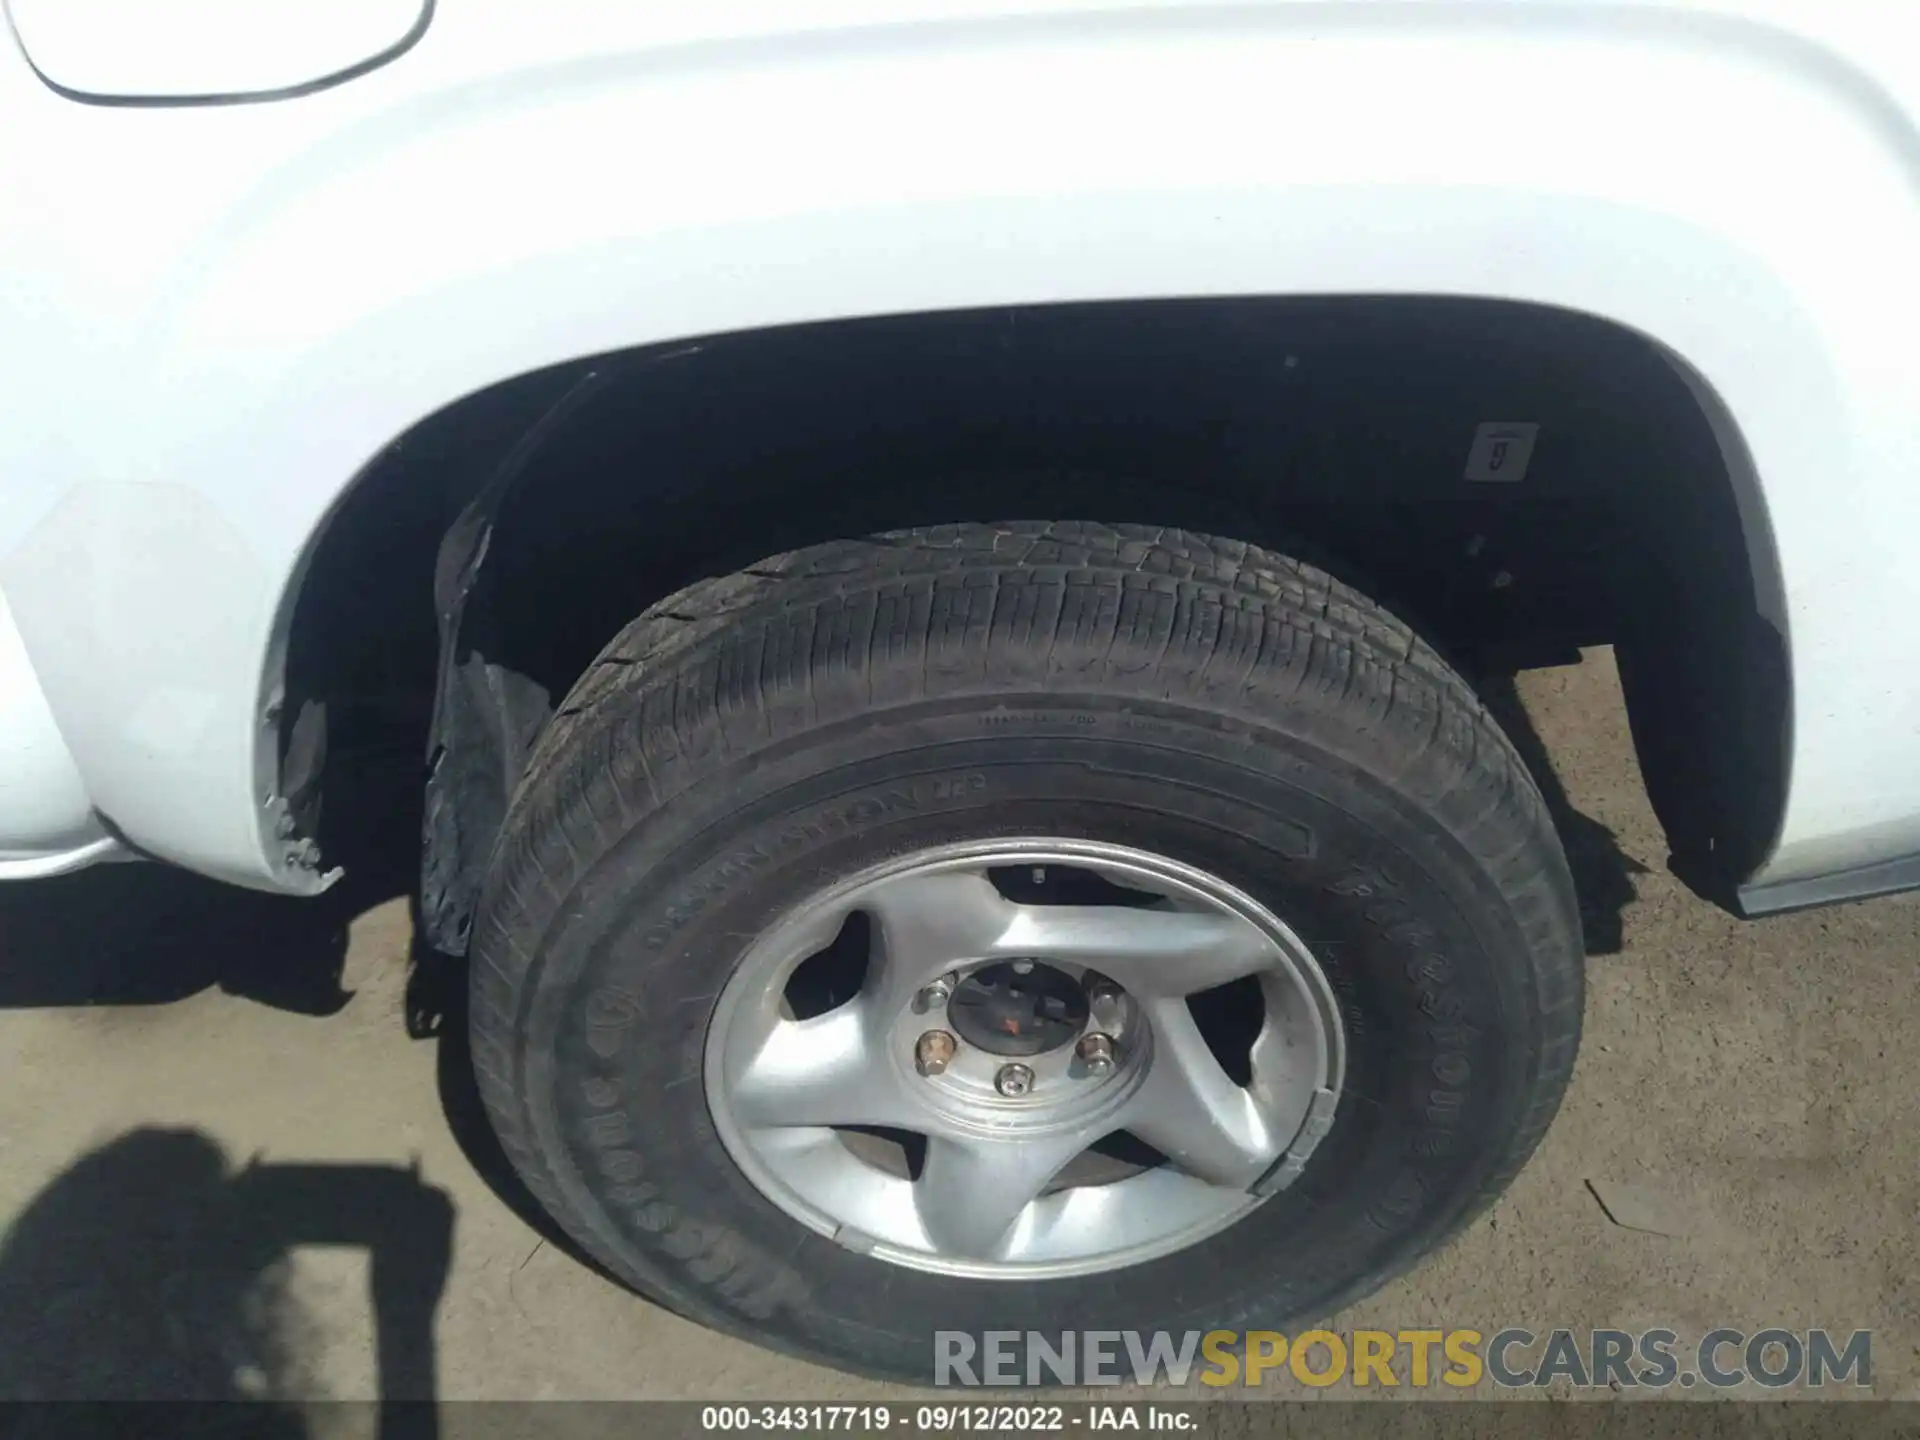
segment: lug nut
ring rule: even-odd
[[[918,1040],[915,1050],[915,1062],[918,1073],[924,1077],[938,1076],[947,1069],[954,1055],[957,1043],[953,1035],[943,1030],[932,1030],[924,1033]]]
[[[1076,1048],[1076,1052],[1088,1075],[1096,1077],[1107,1075],[1114,1067],[1116,1056],[1114,1042],[1108,1035],[1096,1032],[1083,1036]]]
[[[923,1013],[929,1012],[939,1008],[947,1003],[955,987],[955,981],[953,975],[943,975],[922,988],[915,997],[916,1008]]]
[[[1019,1064],[1007,1064],[997,1072],[995,1079],[996,1090],[1003,1096],[1016,1099],[1029,1093],[1034,1085],[1034,1074],[1029,1067]]]

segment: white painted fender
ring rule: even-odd
[[[25,54],[46,82],[75,96],[98,100],[217,98],[301,90],[336,81],[398,54],[423,31],[432,11],[423,0],[160,0],[6,0],[6,15]]]
[[[285,105],[128,118],[120,128],[0,84],[0,126],[34,113],[64,175],[87,175],[100,192],[52,236],[0,219],[0,305],[33,317],[24,340],[0,340],[0,380],[39,401],[25,432],[0,437],[0,483],[25,474],[26,506],[0,509],[0,580],[93,803],[145,849],[256,886],[302,887],[262,822],[273,765],[262,712],[275,699],[285,626],[304,556],[352,477],[417,419],[492,381],[593,352],[737,329],[879,313],[1130,297],[1367,292],[1498,297],[1584,310],[1657,338],[1715,400],[1761,487],[1747,522],[1780,569],[1775,618],[1789,634],[1794,666],[1792,778],[1784,833],[1760,879],[1784,880],[1920,850],[1920,681],[1882,657],[1920,652],[1919,378],[1907,352],[1920,327],[1920,149],[1903,95],[1920,85],[1920,17],[1866,0],[1666,4],[1296,3],[1108,9],[1082,4],[724,3],[699,7],[463,0],[401,61],[339,90]],[[46,196],[55,160],[7,157],[0,184]],[[91,228],[121,211],[140,218],[112,239]],[[27,297],[20,259],[43,267]]]
[[[14,758],[0,767],[0,879],[37,878],[87,866],[117,848],[93,815],[84,784],[64,744],[13,623],[4,595],[0,595],[0,754]]]

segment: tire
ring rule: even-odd
[[[1179,531],[1041,523],[944,527],[821,545],[693,586],[646,611],[604,650],[543,736],[503,828],[473,930],[471,1036],[482,1095],[505,1149],[534,1195],[591,1255],[639,1291],[704,1324],[842,1369],[925,1382],[933,1370],[933,1330],[1266,1329],[1324,1317],[1379,1286],[1461,1231],[1516,1175],[1554,1116],[1576,1054],[1582,1009],[1582,945],[1572,882],[1541,798],[1518,756],[1464,681],[1392,615],[1318,570],[1244,544]],[[842,876],[925,847],[1033,832],[1122,844],[1198,867],[1287,919],[1331,987],[1344,1069],[1332,1126],[1289,1183],[1221,1231],[1170,1254],[1094,1273],[1014,1280],[940,1274],[860,1253],[799,1222],[737,1164],[707,1093],[708,1024],[752,937]]]

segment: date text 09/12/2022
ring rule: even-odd
[[[796,1431],[814,1433],[877,1433],[891,1431],[933,1434],[972,1433],[1062,1433],[1074,1430],[1191,1433],[1202,1428],[1201,1407],[1144,1403],[1016,1404],[986,1403],[926,1403],[914,1406],[831,1404],[714,1405],[702,1406],[699,1428],[704,1432]]]

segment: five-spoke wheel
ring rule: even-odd
[[[1291,1178],[1334,1116],[1343,1052],[1331,994],[1315,960],[1281,920],[1223,881],[1166,858],[1110,845],[1037,839],[951,846],[888,863],[835,888],[778,922],[750,948],[721,998],[711,1027],[705,1080],[717,1127],[743,1170],[786,1212],[845,1246],[925,1268],[974,1274],[1065,1274],[1106,1268],[1179,1248],[1228,1223]],[[858,987],[824,1009],[799,981],[815,959],[837,959]],[[1237,983],[1242,1013],[1208,1034],[1192,999]],[[894,1164],[871,1143],[875,1130],[898,1146]],[[1077,1163],[1104,1150],[1108,1165]]]

